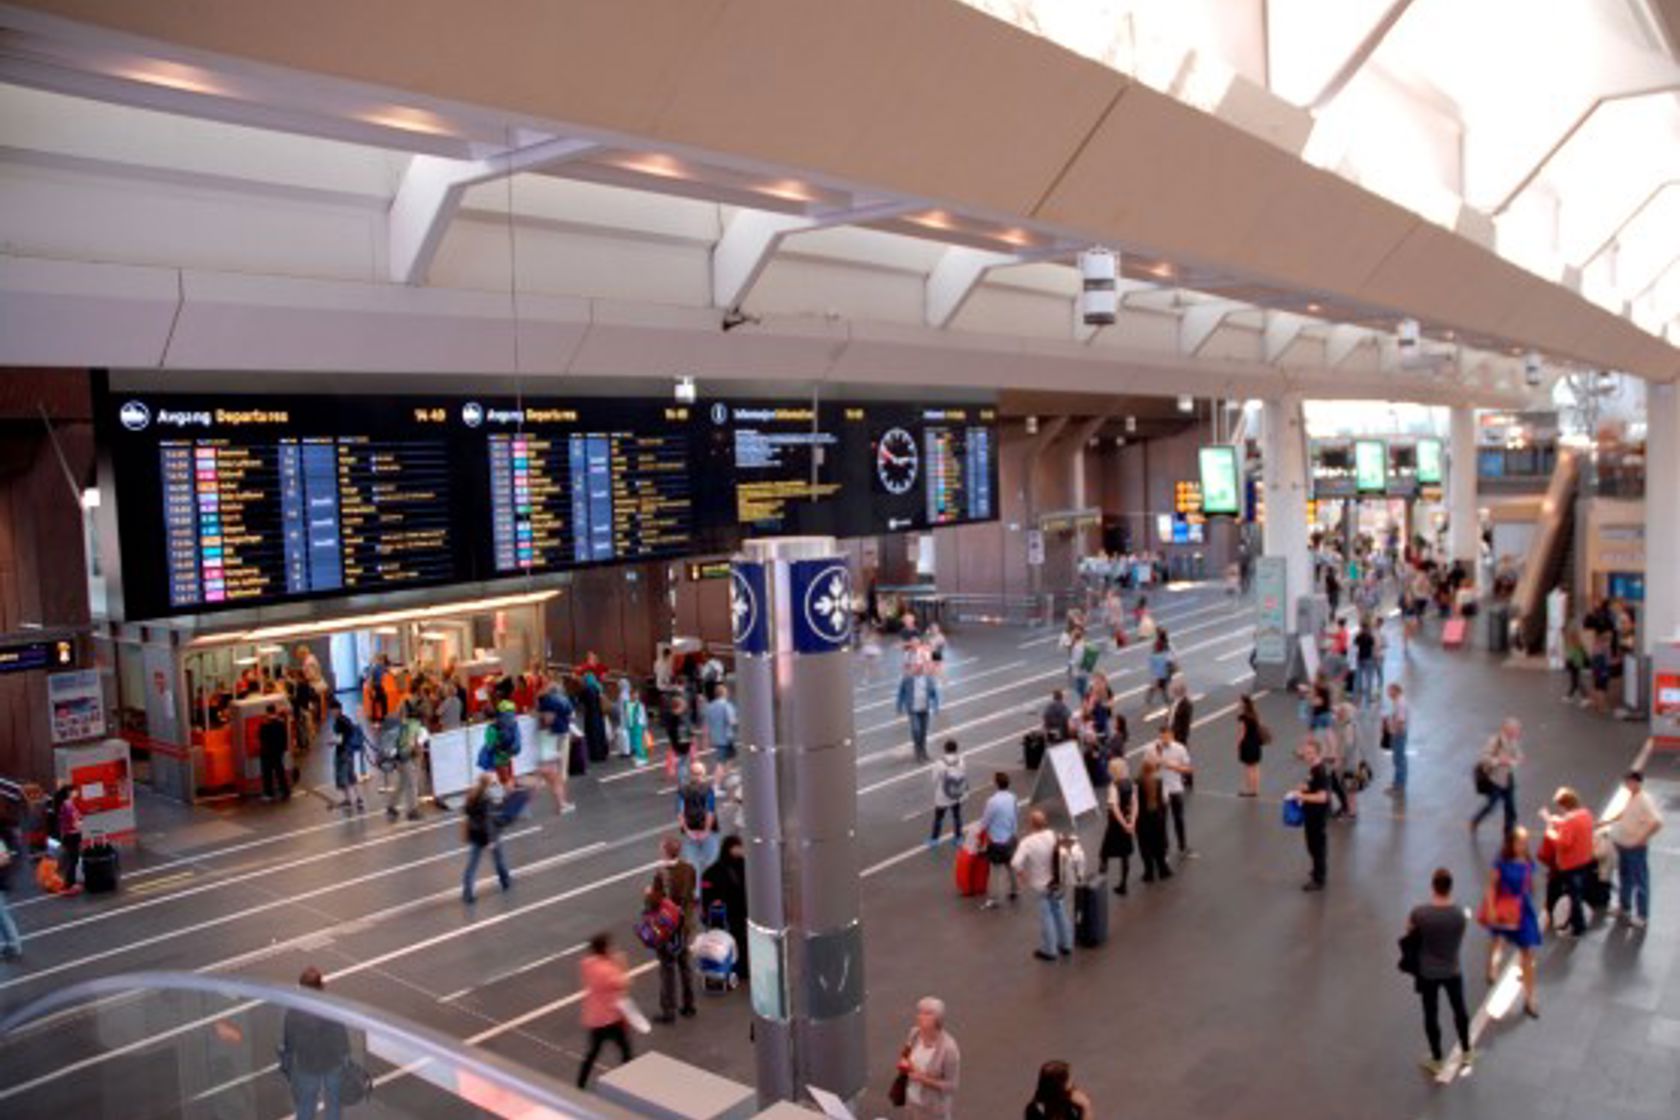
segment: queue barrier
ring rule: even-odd
[[[431,735],[429,750],[433,793],[445,796],[465,791],[475,782],[478,771],[477,758],[484,742],[485,733],[490,723],[472,724]],[[516,716],[519,727],[521,750],[512,760],[516,776],[532,773],[537,769],[536,720],[532,715]]]

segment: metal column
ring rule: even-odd
[[[749,900],[749,942],[758,1092],[762,1103],[798,1099],[810,1084],[854,1100],[866,1085],[863,964],[857,836],[857,771],[851,687],[852,589],[847,560],[830,537],[799,537],[752,541],[733,564],[732,613],[736,654]]]

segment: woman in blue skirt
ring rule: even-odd
[[[1535,863],[1530,854],[1528,831],[1518,826],[1507,833],[1490,875],[1489,884],[1477,919],[1490,932],[1488,975],[1489,985],[1497,982],[1503,949],[1508,945],[1514,947],[1519,955],[1525,1014],[1534,1019],[1539,1018],[1535,993],[1534,949],[1541,944],[1542,932],[1532,897]]]

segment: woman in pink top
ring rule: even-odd
[[[577,1078],[577,1086],[584,1089],[602,1047],[609,1040],[617,1044],[625,1063],[632,1058],[627,1021],[623,1006],[630,984],[627,961],[623,953],[612,951],[610,934],[603,932],[591,938],[587,952],[580,963],[580,974],[584,990],[580,1016],[582,1025],[589,1032],[589,1045]]]

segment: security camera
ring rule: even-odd
[[[1539,388],[1542,382],[1543,370],[1543,364],[1540,355],[1536,352],[1531,351],[1525,356],[1524,365],[1524,375],[1527,386],[1531,388]]]
[[[746,313],[738,308],[730,308],[724,312],[721,321],[721,330],[726,333],[746,324],[758,325],[762,320],[757,316]]]
[[[696,380],[691,376],[683,376],[676,379],[674,387],[674,397],[677,402],[685,404],[691,404],[695,402],[697,395]]]
[[[1421,325],[1417,319],[1408,318],[1400,321],[1397,330],[1397,340],[1402,356],[1417,353],[1421,345]]]
[[[1082,282],[1079,305],[1083,323],[1088,326],[1110,325],[1116,322],[1118,306],[1117,278],[1119,269],[1118,255],[1105,248],[1095,247],[1079,252],[1078,259]]]

